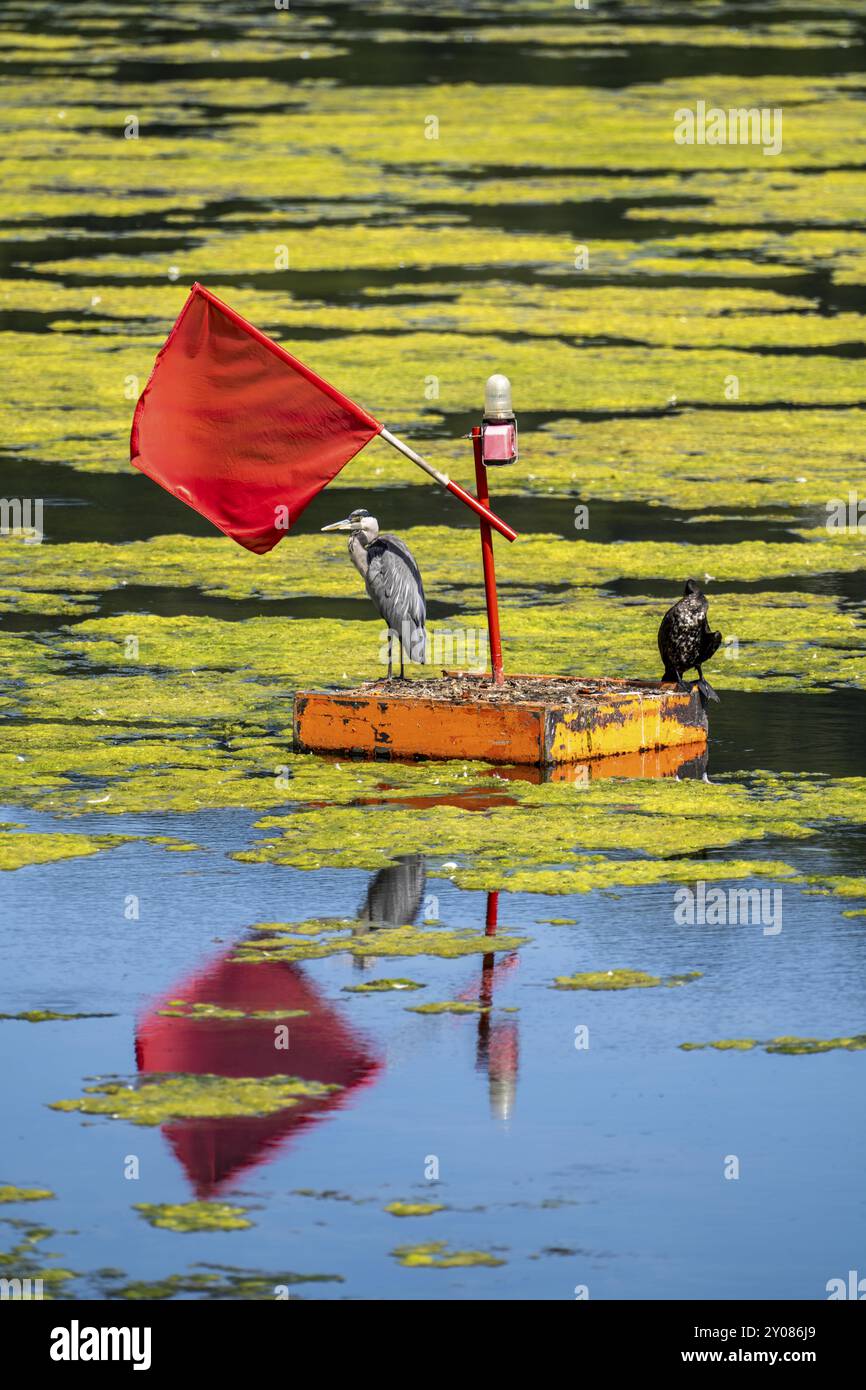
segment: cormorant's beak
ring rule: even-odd
[[[322,532],[329,532],[350,531],[352,528],[352,524],[349,518],[342,520],[325,526],[321,528]]]

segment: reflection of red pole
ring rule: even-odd
[[[504,684],[503,668],[492,537],[490,524],[481,516],[480,527],[492,674],[494,682],[498,685]],[[472,431],[475,465],[477,498],[488,511],[490,506],[486,469],[482,459],[482,432],[480,426],[475,426]]]
[[[489,891],[487,895],[485,931],[485,935],[494,935],[496,931],[498,920],[498,903],[499,893],[497,889],[494,891]]]
[[[490,1010],[492,1006],[495,963],[495,953],[491,952],[482,956],[482,968],[479,995],[479,1001],[485,1009],[478,1015],[478,1044],[477,1053],[479,1064],[486,1064],[491,1028]],[[489,891],[487,895],[485,927],[485,935],[489,937],[496,934],[498,922],[498,891]]]

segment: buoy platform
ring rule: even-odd
[[[497,686],[490,676],[447,672],[437,679],[374,681],[352,690],[298,692],[294,699],[294,747],[299,751],[340,753],[375,759],[471,759],[496,763],[551,767],[658,750],[673,750],[654,775],[671,775],[677,768],[676,750],[693,759],[706,746],[707,720],[697,689],[685,691],[654,681],[513,675]],[[628,764],[636,768],[647,760],[628,759]]]

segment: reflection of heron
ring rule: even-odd
[[[357,919],[375,926],[387,925],[392,926],[408,925],[414,922],[422,902],[426,883],[425,861],[422,855],[404,856],[396,863],[380,870],[370,881],[364,903],[358,908]]]
[[[393,637],[397,635],[400,651],[400,677],[404,677],[404,656],[419,664],[424,662],[426,653],[426,603],[420,573],[409,548],[397,536],[388,533],[380,534],[378,521],[364,509],[356,509],[345,519],[322,528],[324,532],[347,531],[351,533],[348,550],[352,561],[365,581],[367,592],[388,627],[388,678],[392,678],[393,658]]]
[[[358,932],[364,932],[378,928],[410,925],[415,921],[422,903],[426,882],[425,860],[422,855],[403,856],[399,861],[380,870],[370,880],[365,898],[357,910]],[[375,963],[375,957],[356,956],[353,960],[353,969],[363,972]]]

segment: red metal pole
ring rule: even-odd
[[[406,456],[480,516],[484,516],[490,525],[511,542],[517,539],[517,532],[488,509],[474,497],[424,459],[414,450],[393,434],[383,425],[380,429],[380,437]]]
[[[504,684],[503,666],[492,536],[490,524],[481,516],[480,528],[492,673],[494,683],[498,685]],[[476,479],[476,492],[478,500],[489,511],[490,503],[486,470],[482,457],[482,431],[480,426],[474,426],[472,432]]]

